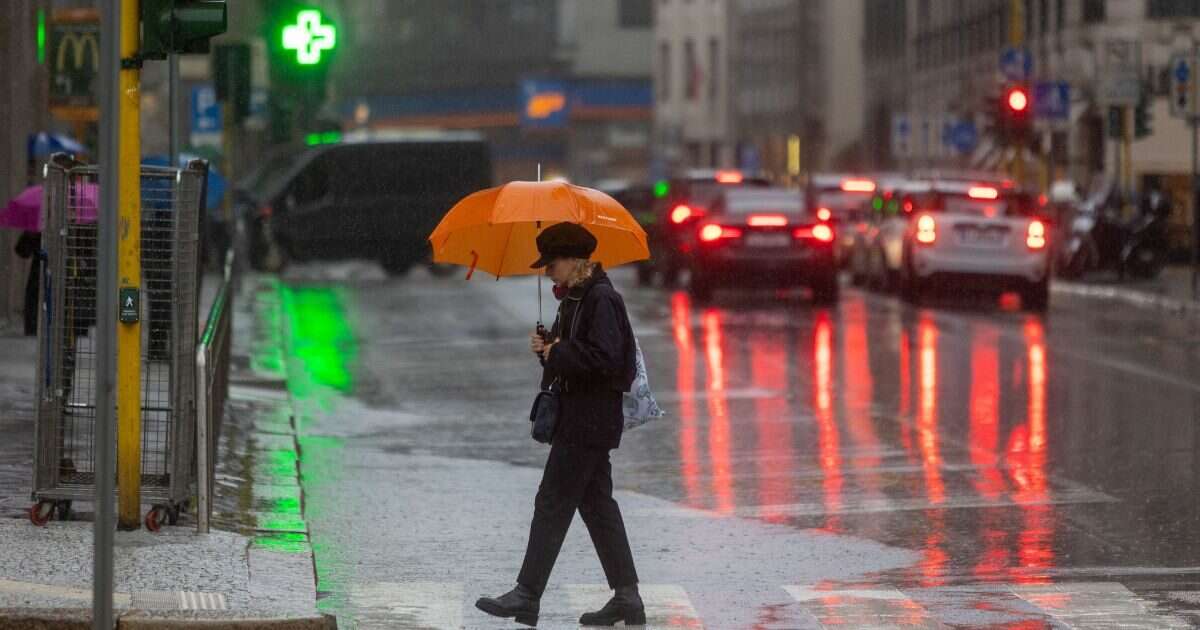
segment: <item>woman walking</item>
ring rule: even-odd
[[[637,587],[638,579],[619,507],[614,499],[609,451],[618,447],[623,427],[622,393],[628,391],[635,377],[635,342],[623,300],[599,264],[588,261],[598,245],[594,236],[579,225],[559,222],[537,236],[538,260],[532,268],[546,268],[560,302],[558,317],[546,337],[532,333],[530,349],[542,361],[542,388],[553,386],[560,392],[560,409],[550,451],[538,492],[525,556],[515,589],[496,598],[480,597],[475,606],[489,614],[532,626],[537,624],[540,600],[576,509],[587,528],[614,597],[600,610],[582,615],[581,625],[645,624],[645,612]]]

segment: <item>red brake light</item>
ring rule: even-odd
[[[811,239],[826,243],[831,243],[834,239],[834,231],[830,226],[823,224],[818,224],[814,226],[801,228],[796,229],[793,233],[794,238],[801,239]]]
[[[928,215],[922,215],[918,220],[916,238],[919,243],[926,244],[933,244],[936,240],[936,222],[932,216]]]
[[[817,210],[817,216],[818,220],[823,221],[829,221],[832,217],[832,211],[828,208],[822,207]]]
[[[739,184],[743,182],[744,176],[740,171],[718,171],[715,176],[716,180],[720,183],[731,184]]]
[[[1028,227],[1026,243],[1029,248],[1035,250],[1043,249],[1046,245],[1046,228],[1044,223],[1039,220],[1032,220]]]
[[[788,218],[784,215],[750,215],[747,220],[748,225],[755,227],[782,227],[788,225]]]
[[[699,237],[700,241],[708,243],[714,242],[721,239],[736,238],[742,236],[742,231],[738,229],[714,224],[706,224],[699,230]]]
[[[672,223],[681,224],[694,215],[693,210],[687,205],[682,204],[677,206],[671,211],[670,216]]]
[[[870,180],[860,179],[847,179],[842,182],[841,187],[842,190],[848,192],[873,192],[876,190],[876,186],[874,182]]]
[[[983,186],[973,186],[968,189],[968,196],[973,199],[982,199],[993,200],[999,198],[999,193],[996,188]]]

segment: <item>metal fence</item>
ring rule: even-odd
[[[196,454],[197,486],[197,532],[208,533],[212,506],[216,454],[219,441],[221,425],[229,388],[229,374],[232,343],[232,325],[234,298],[236,292],[234,254],[232,250],[226,254],[223,278],[209,313],[196,353],[196,390],[198,394],[196,420],[197,449]]]
[[[72,500],[91,500],[95,485],[96,358],[97,216],[100,203],[97,166],[80,165],[58,155],[46,166],[43,211],[43,244],[47,257],[42,279],[42,306],[39,318],[39,338],[33,498],[38,502],[30,512],[34,521],[48,520],[55,507],[61,517],[69,513]],[[194,436],[195,376],[199,282],[199,221],[207,173],[203,161],[181,169],[143,166],[141,172],[141,341],[142,501],[153,506],[146,523],[152,526],[164,520],[174,521],[195,488]]]

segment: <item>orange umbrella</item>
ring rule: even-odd
[[[611,197],[599,191],[562,182],[539,182],[515,181],[501,186],[476,192],[459,201],[445,216],[429,237],[432,246],[434,262],[468,266],[468,280],[477,268],[498,277],[542,273],[529,267],[538,259],[536,239],[541,230],[560,222],[578,223],[597,238],[598,244],[592,259],[609,268],[650,257],[646,233],[626,209]]]

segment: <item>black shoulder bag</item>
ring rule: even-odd
[[[535,399],[530,413],[531,429],[531,436],[535,441],[546,444],[551,443],[557,426],[560,409],[559,391],[555,388],[559,380],[557,376],[547,388],[539,392]],[[573,338],[577,333],[577,323],[583,304],[581,299],[572,318],[570,333]]]

